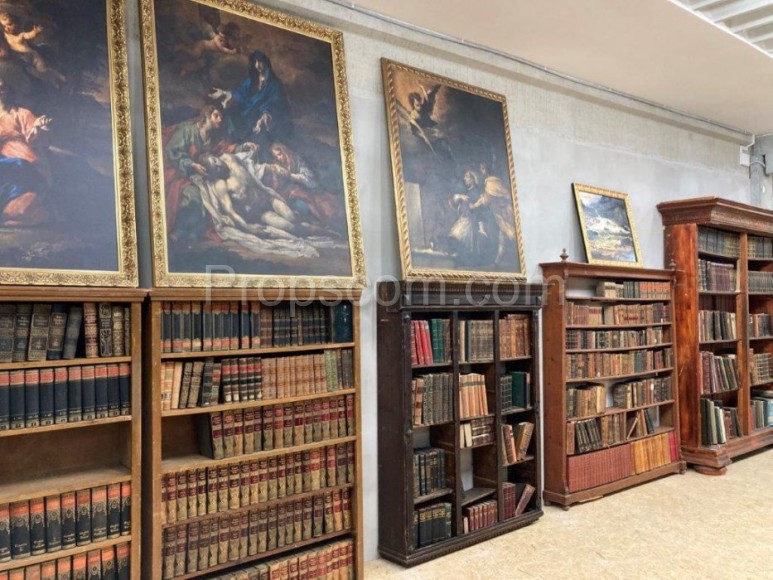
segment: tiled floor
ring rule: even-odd
[[[588,503],[575,505],[568,511],[546,506],[544,516],[533,525],[408,570],[381,560],[366,563],[365,575],[368,580],[381,578],[426,579],[571,578],[654,578],[703,579],[773,578],[773,449],[738,460],[729,467],[726,476],[716,477],[701,475],[689,468],[685,475],[674,475]]]

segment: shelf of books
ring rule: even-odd
[[[676,400],[676,349],[672,319],[672,271],[574,263],[565,261],[541,264],[548,295],[543,312],[544,336],[545,457],[545,501],[565,506],[603,496],[668,474],[684,471],[678,444],[678,404]]]
[[[538,315],[542,300],[541,285],[462,286],[438,285],[422,282],[380,283],[378,290],[378,364],[379,550],[382,557],[409,567],[531,523],[542,515],[540,433]]]
[[[0,288],[0,578],[97,578],[140,579],[140,526],[131,524],[140,520],[141,448],[140,400],[141,380],[141,310],[144,290],[54,287],[7,287]]]
[[[733,458],[773,444],[773,330],[770,325],[773,312],[773,211],[711,197],[663,203],[658,206],[665,228],[665,259],[676,263],[678,284],[675,299],[675,320],[679,342],[681,435],[682,452],[685,460],[703,474],[722,475]]]
[[[359,351],[359,291],[160,289],[151,291],[147,314],[145,428],[143,577],[167,579],[239,574],[317,575],[330,572],[343,577],[363,577]]]

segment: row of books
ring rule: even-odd
[[[580,304],[569,300],[566,304],[566,324],[571,325],[593,325],[597,326],[616,325],[653,324],[666,323],[670,321],[670,306],[666,303],[641,304],[591,305]]]
[[[353,351],[349,349],[326,349],[322,353],[275,357],[241,357],[216,360],[212,357],[194,361],[172,361],[162,363],[162,375],[161,406],[162,410],[200,407],[246,401],[277,399],[312,394],[318,394],[354,388],[353,365]]]
[[[196,417],[199,448],[203,455],[216,460],[250,454],[255,452],[286,448],[354,435],[354,397],[350,395],[285,405],[217,412]]]
[[[504,519],[506,520],[525,513],[529,504],[537,488],[528,483],[519,483],[505,482],[502,484],[503,496]]]
[[[494,359],[493,320],[461,320],[459,324],[460,363],[488,362]]]
[[[323,493],[264,509],[255,509],[227,515],[210,517],[187,525],[169,526],[163,531],[163,579],[172,578],[206,570],[213,567],[231,562],[235,564],[249,557],[333,533],[351,529],[352,521],[351,490],[346,489]]]
[[[606,408],[606,386],[599,384],[593,384],[574,387],[569,386],[566,390],[566,414],[567,418],[579,418],[597,415],[604,412]]]
[[[79,354],[87,358],[131,355],[131,324],[130,307],[118,304],[104,303],[67,304],[61,303],[2,303],[0,307],[0,362],[33,362],[49,360],[73,359]]]
[[[773,426],[773,390],[755,389],[752,393],[751,405],[752,423],[755,429],[761,429],[766,427]]]
[[[725,340],[736,340],[736,316],[735,312],[705,310],[699,311],[699,341],[703,342]]]
[[[423,426],[445,423],[453,420],[453,375],[449,373],[436,373],[414,378],[411,382],[411,390],[413,405],[413,426]]]
[[[489,414],[486,392],[486,388],[485,375],[474,373],[459,375],[459,413],[460,419],[466,419]]]
[[[751,293],[760,293],[769,294],[773,293],[773,272],[762,272],[750,271],[748,274],[748,291]]]
[[[413,365],[423,365],[443,363],[450,361],[452,353],[452,346],[450,332],[450,319],[431,319],[429,320],[411,320],[411,360]]]
[[[750,314],[748,323],[749,325],[749,334],[751,338],[773,336],[773,324],[772,320],[773,316],[770,314]]]
[[[476,418],[462,423],[459,425],[460,435],[460,448],[466,448],[477,447],[494,443],[494,416]]]
[[[750,350],[750,358],[749,365],[752,385],[762,385],[773,382],[773,354],[767,353],[761,353],[755,354],[753,350]]]
[[[419,448],[413,451],[413,460],[414,480],[413,497],[415,498],[428,495],[438,490],[446,488],[445,461],[445,452],[440,448]]]
[[[679,459],[680,453],[675,431],[673,431],[635,441],[627,445],[620,445],[588,453],[572,455],[567,458],[567,486],[570,493],[600,486],[649,470],[673,463]]]
[[[165,523],[182,522],[187,519],[236,509],[322,489],[348,485],[354,482],[354,443],[335,445],[258,460],[169,473],[165,474],[162,481],[162,502],[165,506]]]
[[[597,297],[614,298],[637,299],[669,299],[671,290],[670,282],[666,281],[642,281],[630,280],[621,282],[603,281],[598,282],[596,288],[596,293]]]
[[[570,329],[566,330],[566,350],[626,348],[630,347],[658,345],[670,341],[670,333],[667,328],[659,327],[653,327],[639,330],[611,330],[605,331]]]
[[[620,376],[669,368],[673,365],[673,351],[671,347],[655,350],[638,350],[620,353],[605,353],[597,352],[593,353],[571,354],[566,355],[567,375],[568,379],[577,379]]]
[[[618,413],[607,415],[598,418],[567,422],[566,440],[567,454],[579,454],[609,446],[629,440],[647,436],[655,433],[655,425],[650,408],[627,413]]]
[[[131,482],[125,482],[86,489],[0,505],[0,561],[19,560],[33,556],[86,545],[95,542],[130,534],[131,530]]]
[[[500,376],[500,384],[501,406],[503,413],[514,408],[530,408],[532,404],[531,395],[531,373],[522,371],[513,371]]]
[[[530,422],[520,422],[514,425],[506,423],[501,426],[502,432],[502,448],[503,452],[502,460],[504,464],[509,465],[525,459],[527,455],[534,430],[534,424]]]
[[[701,431],[701,441],[702,445],[713,445],[726,443],[729,439],[733,439],[742,436],[741,426],[739,420],[737,408],[724,406],[721,402],[712,400],[707,398],[701,398],[700,403]]]
[[[730,257],[738,257],[740,254],[740,236],[736,233],[728,232],[705,227],[698,228],[698,250],[706,252],[724,255]]]
[[[773,259],[773,238],[748,235],[748,258],[765,259]]]
[[[0,371],[0,430],[18,429],[128,415],[131,411],[131,390],[130,363],[103,364],[37,369],[18,369],[10,371]]]
[[[673,400],[672,377],[669,375],[661,377],[655,377],[621,383],[617,384],[612,387],[612,398],[614,407],[621,408],[630,408],[653,404]]]
[[[726,292],[733,292],[737,290],[737,271],[734,264],[722,263],[699,259],[698,270],[698,290],[703,291]]]
[[[273,578],[320,580],[349,580],[354,578],[356,571],[354,560],[354,546],[352,540],[342,540],[287,556],[283,556],[219,575],[211,578],[219,580],[269,580]]]
[[[482,529],[496,524],[498,519],[498,503],[496,499],[489,499],[481,502],[463,507],[462,511],[463,521],[463,533],[467,533]]]
[[[698,384],[701,386],[703,394],[710,394],[727,391],[735,390],[740,387],[740,381],[737,358],[734,354],[722,355],[716,355],[709,351],[700,351],[700,363],[698,366]]]
[[[21,568],[15,568],[5,572],[0,572],[0,580],[130,580],[130,545],[127,541],[116,545],[77,554],[42,563],[28,565]]]
[[[169,353],[248,349],[346,342],[353,341],[353,307],[351,302],[345,301],[335,305],[326,305],[318,301],[305,305],[283,301],[275,306],[268,306],[256,301],[199,302],[163,302],[161,306],[161,340],[162,352]]]
[[[531,355],[531,332],[530,315],[520,314],[508,314],[499,320],[499,340],[500,358],[504,359],[507,358],[526,357]]]
[[[416,548],[421,548],[452,537],[452,504],[447,502],[439,502],[427,506],[416,509],[413,513],[413,532]]]

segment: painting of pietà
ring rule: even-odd
[[[403,276],[408,277],[435,277],[454,281],[471,280],[502,280],[525,277],[525,268],[506,106],[503,96],[424,71],[383,59],[382,64],[392,160]]]
[[[154,278],[159,286],[226,285],[236,281],[285,286],[291,278],[303,276],[333,285],[348,285],[364,275],[358,216],[341,33],[240,1],[142,0],[149,138],[154,238]],[[219,277],[218,267],[230,273]]]
[[[115,0],[0,0],[0,283],[28,283],[82,285],[136,285],[136,257],[128,107],[126,53],[122,2]]]

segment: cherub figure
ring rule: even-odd
[[[44,30],[41,25],[34,25],[31,30],[22,30],[18,17],[4,10],[0,10],[0,24],[6,41],[11,50],[17,54],[21,60],[32,67],[34,76],[58,86],[66,82],[66,77],[46,63],[39,53],[30,43],[40,36]]]
[[[210,52],[218,52],[230,55],[237,54],[240,50],[241,41],[240,36],[240,29],[238,24],[231,22],[224,24],[220,24],[211,38],[203,39],[196,42],[192,45],[178,45],[176,50],[187,55],[190,59],[181,69],[180,76],[183,77],[192,72],[199,70],[205,66],[204,56]]]

